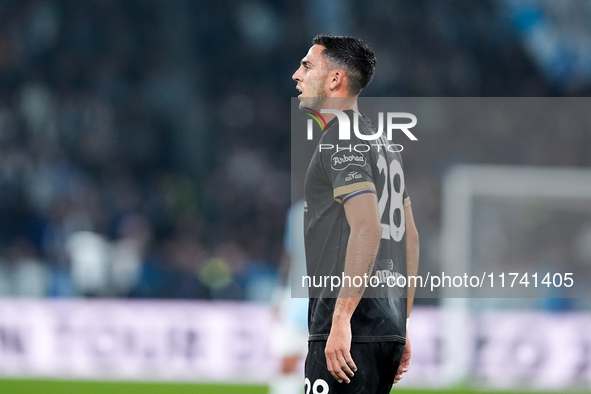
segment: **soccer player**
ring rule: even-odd
[[[368,285],[366,281],[343,281],[336,295],[326,286],[320,292],[311,290],[308,316],[309,340],[305,369],[306,393],[389,393],[393,384],[400,380],[410,366],[411,348],[406,322],[412,308],[414,289],[391,286],[399,276],[416,275],[418,268],[418,236],[404,179],[401,157],[398,152],[374,146],[362,153],[346,149],[319,149],[320,145],[326,146],[368,144],[353,133],[350,140],[339,142],[338,119],[333,114],[323,113],[327,124],[309,165],[305,180],[305,210],[304,217],[307,275],[314,277],[374,277],[379,286]],[[376,60],[373,50],[363,41],[355,38],[320,35],[313,38],[313,44],[292,77],[297,83],[301,109],[309,108],[319,112],[323,109],[336,109],[346,112],[352,126],[357,116],[360,134],[376,134],[377,129],[370,119],[358,112],[357,97],[373,78]],[[378,141],[383,146],[388,144],[383,134]]]

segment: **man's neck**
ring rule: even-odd
[[[334,109],[342,111],[351,110],[358,112],[357,96],[353,97],[328,97],[324,102],[321,109]],[[327,113],[322,115],[323,116],[327,124],[333,119],[334,119],[336,115],[331,113]]]

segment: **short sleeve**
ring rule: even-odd
[[[352,150],[342,149],[325,156],[325,168],[329,172],[333,187],[333,196],[336,201],[343,204],[348,199],[356,195],[364,193],[376,193],[376,189],[374,180],[372,176],[371,163],[370,164],[371,156],[368,152],[359,152]]]

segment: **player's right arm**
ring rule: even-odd
[[[380,242],[382,230],[379,220],[377,196],[372,192],[368,192],[356,196],[346,201],[344,207],[347,220],[351,229],[347,247],[344,274],[349,277],[358,277],[362,278],[371,274]],[[359,286],[343,286],[336,301],[330,334],[328,338],[325,350],[328,370],[338,382],[349,382],[357,368],[351,356],[350,350],[352,337],[350,320],[365,290],[365,284],[363,283]]]

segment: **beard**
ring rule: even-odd
[[[310,108],[318,111],[322,108],[324,103],[326,99],[325,88],[325,83],[326,77],[320,79],[320,85],[312,85],[313,95],[310,97],[301,97],[299,108],[301,110],[304,108]]]
[[[314,97],[311,97],[307,98],[305,106],[309,108],[313,109],[317,111],[320,111],[326,99],[326,96],[318,96]]]

